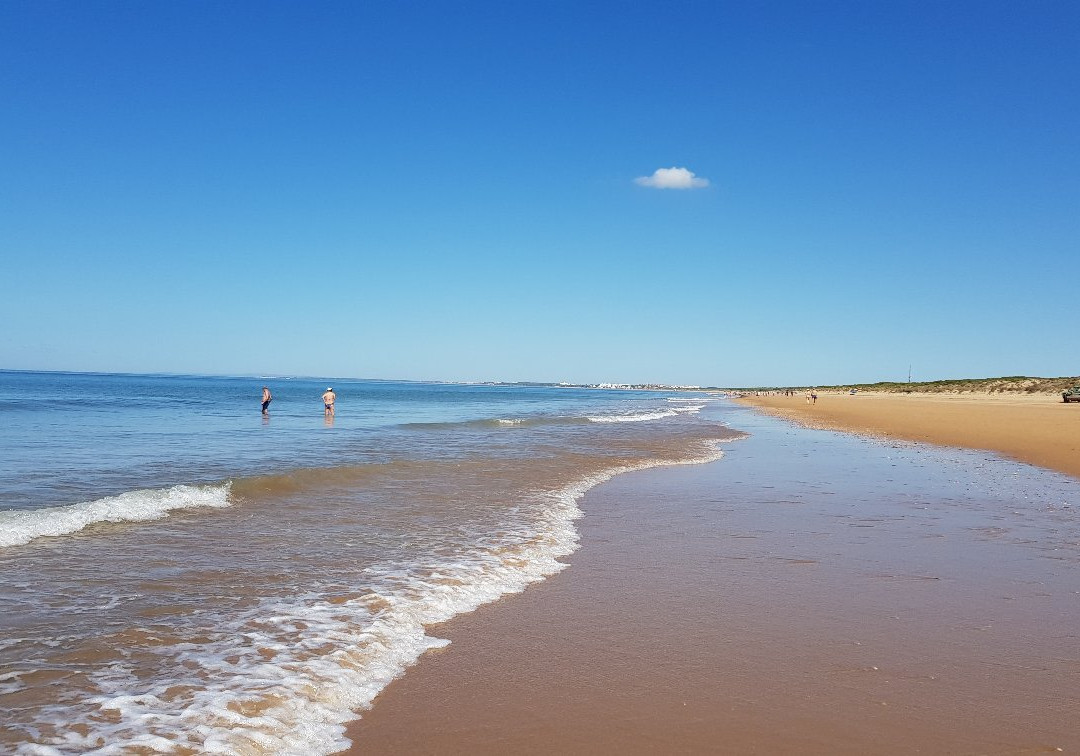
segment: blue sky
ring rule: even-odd
[[[914,378],[1079,374],[1076,298],[1080,276],[1080,8],[1076,2],[430,2],[52,2],[8,0],[0,10],[0,368],[258,374],[463,380],[642,381],[720,385],[839,383]],[[683,167],[708,186],[658,189],[635,180]]]

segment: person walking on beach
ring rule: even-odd
[[[268,415],[268,408],[273,398],[268,386],[262,386],[262,408],[261,410],[263,415]]]
[[[811,402],[811,391],[807,388],[805,395],[806,403],[809,405]]]
[[[324,416],[333,416],[335,413],[335,409],[336,395],[331,387],[328,387],[322,396],[322,399],[324,403]]]
[[[811,392],[812,403],[815,404],[817,399],[816,389],[812,389]]]

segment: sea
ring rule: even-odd
[[[445,645],[432,626],[559,572],[578,545],[579,500],[588,489],[623,472],[651,467],[717,461],[727,443],[744,435],[727,424],[731,406],[705,392],[399,382],[274,376],[240,377],[0,371],[0,753],[328,754],[350,746],[343,726],[428,650]],[[330,386],[338,396],[335,415],[326,417],[320,396]],[[265,415],[259,409],[264,384],[275,397]]]

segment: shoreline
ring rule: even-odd
[[[434,636],[452,640],[392,682],[348,729],[352,754],[747,753],[860,754],[1052,752],[1080,747],[1080,728],[1065,714],[1076,706],[1074,653],[1080,614],[1075,598],[1080,546],[1069,511],[1039,506],[1024,514],[1015,509],[1028,484],[1039,495],[1080,496],[1075,480],[997,459],[982,461],[968,453],[870,443],[853,435],[821,434],[736,408],[746,416],[732,425],[752,435],[730,446],[724,460],[701,466],[663,467],[623,474],[589,491],[582,500],[581,548],[568,559],[571,567],[523,591],[429,629]],[[1049,548],[1058,527],[1067,531]]]
[[[817,403],[807,404],[802,393],[789,397],[780,395],[739,397],[736,402],[807,427],[841,431],[879,438],[893,438],[942,446],[991,451],[1012,459],[1064,473],[1080,479],[1080,407],[1061,402],[1060,396],[1038,395],[859,394],[819,393]]]

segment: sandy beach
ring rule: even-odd
[[[993,451],[1015,459],[1080,477],[1080,405],[1063,403],[1058,395],[1039,395],[845,394],[819,393],[817,403],[807,404],[804,396],[748,396],[739,400],[768,412],[812,427],[827,428],[935,444]]]
[[[1080,494],[1076,480],[980,453],[868,440],[799,426],[739,409],[732,424],[753,434],[730,445],[726,458],[714,464],[628,473],[591,491],[583,500],[582,548],[569,558],[571,568],[520,593],[433,628],[433,634],[452,640],[390,685],[350,729],[355,754],[638,753],[734,753],[864,754],[955,753],[1016,754],[1075,752],[1080,746],[1078,675],[1080,540],[1074,514]],[[1000,404],[1001,418],[1042,413],[1043,409]],[[942,416],[978,410],[960,402],[940,404]],[[819,399],[819,414],[843,398]]]

